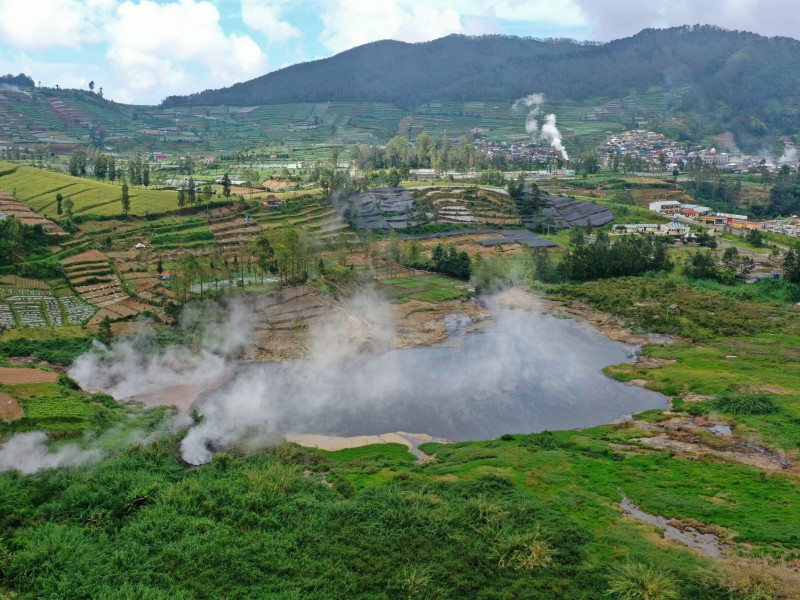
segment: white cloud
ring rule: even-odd
[[[223,86],[264,74],[268,59],[258,44],[247,35],[227,34],[222,30],[218,8],[209,2],[200,0],[183,0],[161,4],[148,0],[142,0],[138,3],[128,0],[119,6],[116,19],[107,26],[109,46],[107,56],[116,73],[120,86],[119,95],[126,100],[146,99],[152,101],[152,95],[158,91],[163,96]]]
[[[448,8],[440,9],[421,3],[413,3],[400,0],[384,0],[377,2],[370,0],[339,0],[323,4],[321,18],[324,25],[319,39],[323,45],[334,52],[339,52],[358,45],[381,39],[397,39],[410,42],[426,41],[449,34],[463,31],[460,14],[456,10]]]
[[[645,28],[660,28],[690,24],[711,24],[730,29],[751,31],[764,35],[779,35],[798,38],[797,19],[790,17],[798,12],[796,0],[733,0],[709,2],[699,2],[695,0],[651,0],[644,2],[637,0],[576,0],[590,28],[589,38],[604,41],[632,35]]]
[[[584,16],[574,0],[439,0],[435,2],[424,0],[328,0],[319,2],[323,27],[320,37],[321,43],[330,50],[337,52],[365,43],[381,39],[396,39],[409,42],[427,41],[453,33],[499,33],[503,31],[500,21],[540,23],[550,26],[577,27],[585,24]]]
[[[2,44],[25,50],[41,50],[55,47],[78,48],[86,44],[100,41],[103,37],[103,24],[113,12],[117,4],[116,0],[0,0],[0,40]]]
[[[263,33],[270,42],[282,42],[300,35],[300,31],[289,22],[281,19],[284,2],[280,1],[271,3],[272,5],[265,4],[263,0],[242,0],[242,8],[241,13],[243,22],[250,28]]]

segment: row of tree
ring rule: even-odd
[[[589,243],[582,231],[575,230],[569,247],[565,252],[557,270],[562,279],[577,281],[584,281],[612,277],[639,275],[649,271],[671,270],[672,266],[665,243],[657,239],[646,236],[623,236],[612,242],[605,231],[597,231],[594,243]]]

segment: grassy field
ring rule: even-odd
[[[121,195],[120,186],[106,183],[87,178],[77,178],[32,167],[21,166],[0,162],[0,170],[6,174],[0,175],[0,189],[14,193],[17,198],[39,214],[56,217],[56,194],[61,193],[64,198],[70,198],[74,203],[74,215],[107,217],[122,213],[120,199]],[[147,190],[131,187],[130,192],[130,215],[157,214],[177,210],[177,193],[169,191]]]
[[[406,302],[410,299],[432,303],[465,298],[469,296],[466,283],[445,277],[425,274],[418,274],[412,277],[397,276],[380,279],[379,290],[388,295],[395,302],[399,303]]]

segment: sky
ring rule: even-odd
[[[156,104],[167,96],[228,86],[293,64],[327,57],[369,41],[393,39],[411,42],[429,41],[449,34],[505,34],[543,38],[553,37],[605,41],[630,36],[645,28],[695,24],[709,24],[768,35],[800,37],[796,0],[0,0],[0,73],[26,73],[42,85],[87,89],[90,81],[110,99],[125,103]]]

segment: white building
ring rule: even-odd
[[[664,200],[666,201],[649,202],[649,209],[663,215],[674,215],[681,212],[681,203],[673,200]]]
[[[674,220],[666,224],[662,224],[659,229],[661,234],[676,237],[684,237],[690,235],[690,228],[686,225],[681,223],[676,220]]]

